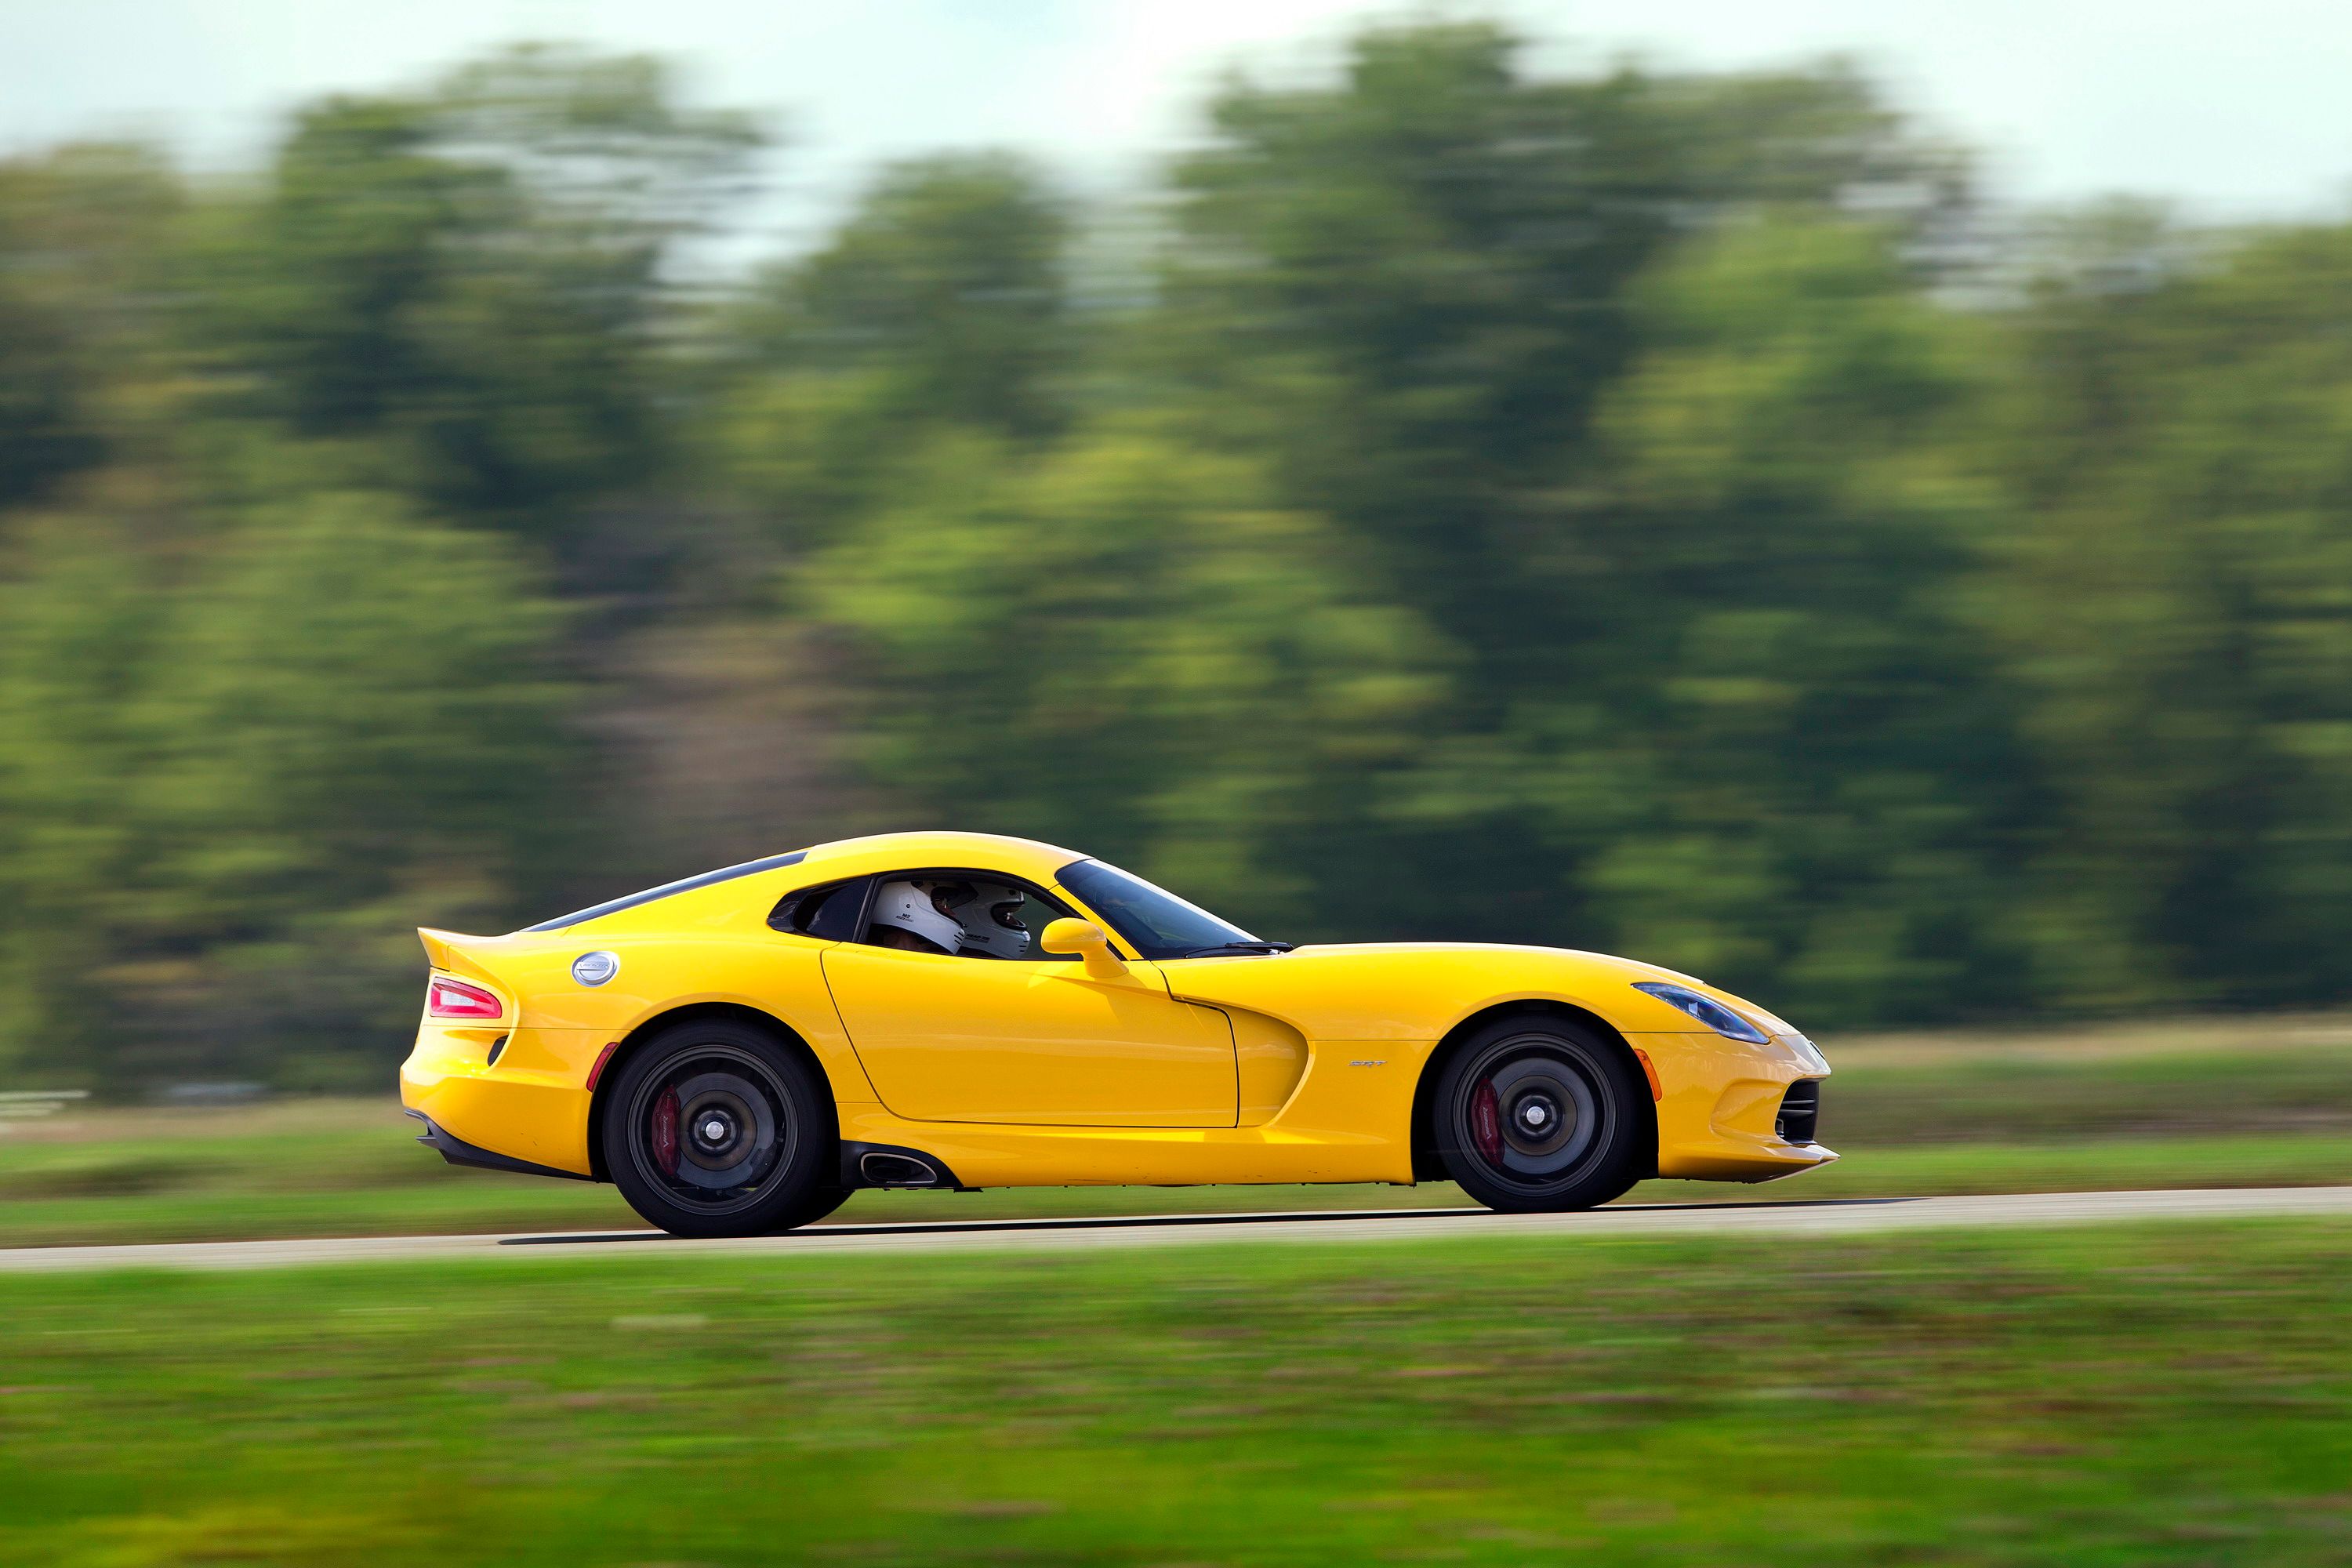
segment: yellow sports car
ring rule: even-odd
[[[614,1183],[641,1215],[675,1234],[729,1237],[777,1231],[821,1218],[858,1187],[969,1189],[1036,1185],[1455,1182],[1483,1205],[1511,1211],[1568,1210],[1605,1203],[1650,1175],[1751,1182],[1791,1174],[1836,1158],[1814,1140],[1823,1058],[1804,1037],[1763,1009],[1684,975],[1621,958],[1528,945],[1289,944],[1262,940],[1126,871],[1043,842],[944,831],[847,839],[689,878],[494,938],[421,931],[431,970],[423,1022],[400,1077],[404,1105],[450,1163]]]

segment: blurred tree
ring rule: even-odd
[[[1319,520],[1272,505],[1264,479],[1246,465],[1190,450],[1148,426],[1091,427],[1044,461],[1019,462],[976,437],[935,449],[918,486],[815,563],[806,581],[810,610],[850,636],[866,662],[874,700],[862,761],[892,789],[938,805],[959,825],[1058,838],[1120,858],[1252,919],[1313,920],[1312,889],[1289,877],[1284,839],[1348,801],[1360,770],[1411,754],[1413,733],[1443,690],[1441,649],[1412,616],[1368,599],[1341,538]]]
[[[654,63],[527,47],[488,57],[421,95],[326,101],[299,115],[260,189],[184,189],[157,161],[130,151],[75,150],[0,169],[0,507],[45,496],[75,469],[84,477],[44,510],[0,517],[0,839],[10,960],[0,980],[0,1053],[28,1071],[117,1084],[231,1071],[287,1079],[370,1069],[356,1045],[400,1029],[413,1004],[419,921],[511,922],[553,856],[551,823],[585,820],[576,771],[557,769],[570,704],[552,679],[562,627],[527,554],[447,525],[490,522],[569,534],[568,557],[638,577],[655,552],[604,542],[624,518],[653,526],[679,517],[614,503],[665,472],[671,252],[729,195],[759,140],[740,117],[682,110]]]
[[[2221,243],[2124,211],[2076,226],[2024,316],[2027,366],[2004,456],[2025,503],[2001,596],[2000,624],[2032,693],[2027,721],[2062,797],[2047,820],[2037,937],[2047,991],[2122,1005],[2317,1001],[2345,994],[2341,946],[2352,926],[2352,462],[2351,228],[2299,228]]]
[[[510,919],[510,872],[558,776],[560,690],[544,661],[554,613],[509,550],[487,537],[420,523],[394,498],[355,492],[289,492],[237,519],[194,560],[159,557],[108,519],[168,502],[132,482],[107,489],[94,513],[37,520],[21,531],[19,571],[0,585],[0,944],[12,968],[0,1057],[54,1080],[116,1082],[228,1071],[287,1078],[301,1056],[362,1067],[350,1042],[387,1037],[414,1005],[416,959],[408,926],[473,912]]]
[[[1286,91],[1233,82],[1212,107],[1216,143],[1179,168],[1178,236],[1169,271],[1168,358],[1198,390],[1206,416],[1226,440],[1273,455],[1296,501],[1330,513],[1387,563],[1395,583],[1450,636],[1484,657],[1480,691],[1497,701],[1555,673],[1549,654],[1578,618],[1519,566],[1530,545],[1523,498],[1591,478],[1591,414],[1642,346],[1631,285],[1675,242],[1756,203],[1828,203],[1873,190],[1897,194],[1924,214],[1958,198],[1958,168],[1949,156],[1906,139],[1897,118],[1851,74],[1665,78],[1627,68],[1583,79],[1531,78],[1514,37],[1487,25],[1371,29],[1353,41],[1338,87]]]
[[[772,269],[719,325],[742,379],[721,442],[727,465],[752,494],[787,516],[801,537],[822,537],[862,506],[873,505],[917,449],[941,431],[970,430],[1017,441],[1055,434],[1068,417],[1066,376],[1076,349],[1063,268],[1068,227],[1061,203],[1029,165],[1003,154],[962,154],[912,161],[887,169],[831,241],[810,257]]]
[[[890,374],[905,414],[1034,437],[1055,426],[1063,416],[1052,378],[1069,353],[1062,264],[1068,226],[1061,205],[1036,171],[1008,154],[940,155],[887,169],[833,239],[814,255],[775,274],[766,286],[764,312],[746,318],[747,349],[777,363],[823,369],[878,368]]]
[[[1817,217],[1779,216],[1731,228],[1685,251],[1638,289],[1639,317],[1652,345],[1599,411],[1613,481],[1602,496],[1572,501],[1564,531],[1609,565],[1607,598],[1568,695],[1528,698],[1518,719],[1549,837],[1580,845],[1590,908],[1613,944],[1774,994],[1822,1021],[1937,1016],[2016,1006],[2025,995],[2008,911],[2022,862],[2015,835],[2033,778],[1991,645],[1969,614],[2005,497],[1974,470],[1999,364],[1979,325],[1921,300],[1885,227]]]
[[[1307,847],[1357,932],[1406,884],[1415,899],[1379,919],[1416,933],[1645,942],[1739,978],[1780,972],[1817,940],[1792,931],[1811,919],[1881,929],[1844,901],[1893,814],[1928,818],[1967,792],[1950,766],[1987,737],[1980,725],[1944,744],[1937,725],[1989,700],[1958,689],[1907,721],[1894,692],[1970,677],[1941,605],[1970,548],[1886,473],[1934,439],[1927,426],[1958,395],[1906,253],[1969,198],[1963,161],[1911,137],[1865,83],[1842,70],[1696,79],[1620,69],[1570,80],[1528,76],[1514,38],[1492,26],[1423,26],[1360,35],[1337,88],[1276,91],[1235,82],[1215,103],[1216,146],[1184,164],[1157,357],[1213,446],[1262,454],[1286,503],[1321,512],[1364,551],[1381,596],[1421,616],[1465,656],[1459,701],[1414,777],[1365,782],[1390,806],[1368,840]],[[1927,887],[1868,997],[1841,994],[1847,1013],[1936,1005],[1982,968],[1969,915]],[[1877,238],[1751,240],[1694,278],[1684,254],[1772,211],[1873,211]],[[1749,773],[1695,735],[1698,721],[1779,732]],[[1675,420],[1711,420],[1728,449],[1677,452]],[[1862,722],[1875,732],[1827,746],[1817,727]],[[1885,773],[1832,784],[1862,752]],[[1812,457],[1772,454],[1801,427]],[[1855,499],[1869,481],[1897,487],[1885,500]],[[1785,842],[1801,818],[1813,847]]]
[[[152,307],[158,265],[181,200],[177,184],[157,159],[139,148],[89,144],[0,163],[0,509],[40,498],[68,474],[93,467],[107,457],[117,425],[131,414],[117,386],[151,368],[158,313]]]
[[[459,514],[545,523],[588,493],[646,482],[661,467],[660,378],[652,362],[669,253],[735,185],[761,139],[742,117],[678,108],[661,68],[648,60],[523,47],[463,68],[425,96],[331,100],[300,115],[256,205],[218,206],[192,276],[201,338],[239,410],[280,418],[302,435],[384,439],[381,479]]]

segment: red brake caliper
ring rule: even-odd
[[[650,1132],[655,1163],[666,1179],[675,1179],[678,1162],[678,1128],[680,1107],[675,1089],[666,1089],[652,1110]]]
[[[1470,1110],[1470,1124],[1473,1140],[1480,1155],[1491,1164],[1500,1166],[1503,1157],[1497,1097],[1491,1079],[1481,1079],[1474,1089]]]

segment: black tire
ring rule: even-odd
[[[1446,1063],[1431,1102],[1433,1143],[1448,1173],[1469,1195],[1490,1209],[1516,1213],[1557,1212],[1587,1208],[1609,1202],[1633,1187],[1648,1166],[1649,1119],[1642,1112],[1647,1089],[1620,1048],[1578,1026],[1549,1016],[1496,1019],[1465,1040]]]
[[[631,1205],[646,1220],[676,1236],[746,1237],[788,1229],[829,1214],[846,1196],[835,1189],[836,1140],[822,1080],[799,1055],[765,1030],[740,1022],[716,1019],[685,1021],[662,1031],[626,1061],[606,1104],[600,1131],[607,1173]]]

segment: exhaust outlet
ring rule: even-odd
[[[971,1191],[944,1160],[922,1149],[898,1145],[845,1141],[839,1146],[838,1185],[845,1190],[877,1188]]]
[[[926,1188],[940,1184],[940,1172],[926,1162],[908,1155],[891,1152],[869,1152],[861,1156],[858,1173],[868,1184],[887,1188]]]

